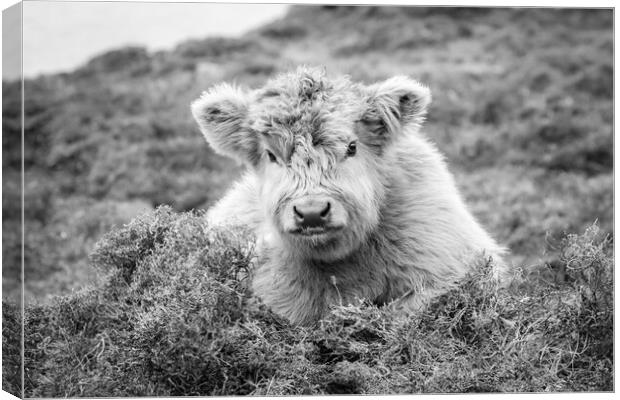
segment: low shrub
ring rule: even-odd
[[[612,390],[613,345],[612,266],[608,239],[601,238],[595,225],[583,235],[568,235],[562,243],[561,260],[569,277],[562,285],[530,284],[527,274],[519,274],[511,289],[499,289],[490,277],[490,265],[484,261],[459,287],[438,298],[424,313],[409,317],[364,303],[334,307],[329,315],[312,328],[294,327],[272,313],[250,294],[248,282],[253,272],[253,239],[245,230],[214,230],[208,227],[202,214],[187,213],[177,214],[164,206],[105,236],[98,244],[91,261],[106,277],[104,283],[55,300],[48,305],[27,305],[25,317],[26,396],[40,397],[109,396],[239,395],[244,394],[274,395],[346,393],[374,393],[548,391]],[[17,310],[5,306],[5,328],[14,328]]]
[[[135,73],[141,74],[150,72],[150,56],[148,52],[144,47],[133,46],[123,48],[106,52],[93,58],[82,68],[81,72],[85,74],[92,74],[130,71],[133,76]]]
[[[21,342],[22,332],[22,323],[20,306],[3,300],[2,305],[2,390],[12,394],[18,397],[23,397],[22,388],[22,355],[21,351],[23,347]]]
[[[224,57],[229,57],[233,54],[252,52],[261,52],[263,49],[260,42],[246,38],[239,39],[222,37],[211,37],[201,40],[189,40],[178,45],[174,51],[175,55],[185,58],[195,59],[199,58],[216,59]]]

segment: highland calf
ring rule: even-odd
[[[271,79],[263,88],[250,91],[226,84],[213,87],[192,104],[192,112],[209,144],[218,152],[244,162],[248,167],[244,176],[208,213],[209,222],[216,225],[239,224],[250,226],[257,235],[258,264],[253,279],[253,291],[273,310],[295,323],[308,324],[320,318],[332,304],[345,304],[362,299],[411,311],[419,310],[428,300],[452,287],[468,272],[480,257],[490,258],[498,279],[508,278],[508,269],[503,257],[505,252],[476,221],[467,209],[439,152],[419,131],[431,98],[429,90],[412,79],[400,76],[369,86],[352,82],[346,77],[328,78],[322,70],[300,66],[296,71]]]

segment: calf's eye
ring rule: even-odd
[[[266,150],[266,152],[269,158],[270,162],[276,163],[277,161],[277,160],[274,154],[268,150]]]
[[[351,157],[355,155],[357,150],[357,145],[355,141],[351,142],[350,142],[347,148],[346,156]]]

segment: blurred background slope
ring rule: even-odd
[[[240,172],[240,166],[211,152],[191,118],[188,104],[210,85],[222,81],[233,81],[253,88],[261,85],[268,77],[302,63],[325,65],[329,74],[345,73],[367,83],[405,73],[430,86],[434,99],[424,131],[446,155],[450,168],[474,213],[497,238],[511,248],[516,264],[532,265],[554,260],[554,241],[564,232],[580,232],[597,219],[604,233],[613,234],[613,125],[613,15],[612,10],[295,6],[283,18],[236,38],[210,37],[183,42],[170,51],[151,51],[139,46],[124,47],[98,55],[72,72],[43,76],[25,81],[25,260],[26,302],[43,301],[50,295],[65,293],[97,279],[87,260],[96,240],[113,226],[122,225],[141,212],[166,203],[179,211],[206,208],[221,196]],[[19,156],[19,82],[3,80],[3,294],[10,299],[17,297],[20,265]]]

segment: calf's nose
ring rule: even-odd
[[[307,198],[305,199],[300,199],[293,204],[293,210],[296,223],[300,228],[322,227],[326,224],[329,218],[331,210],[331,205],[328,199],[312,198]]]

